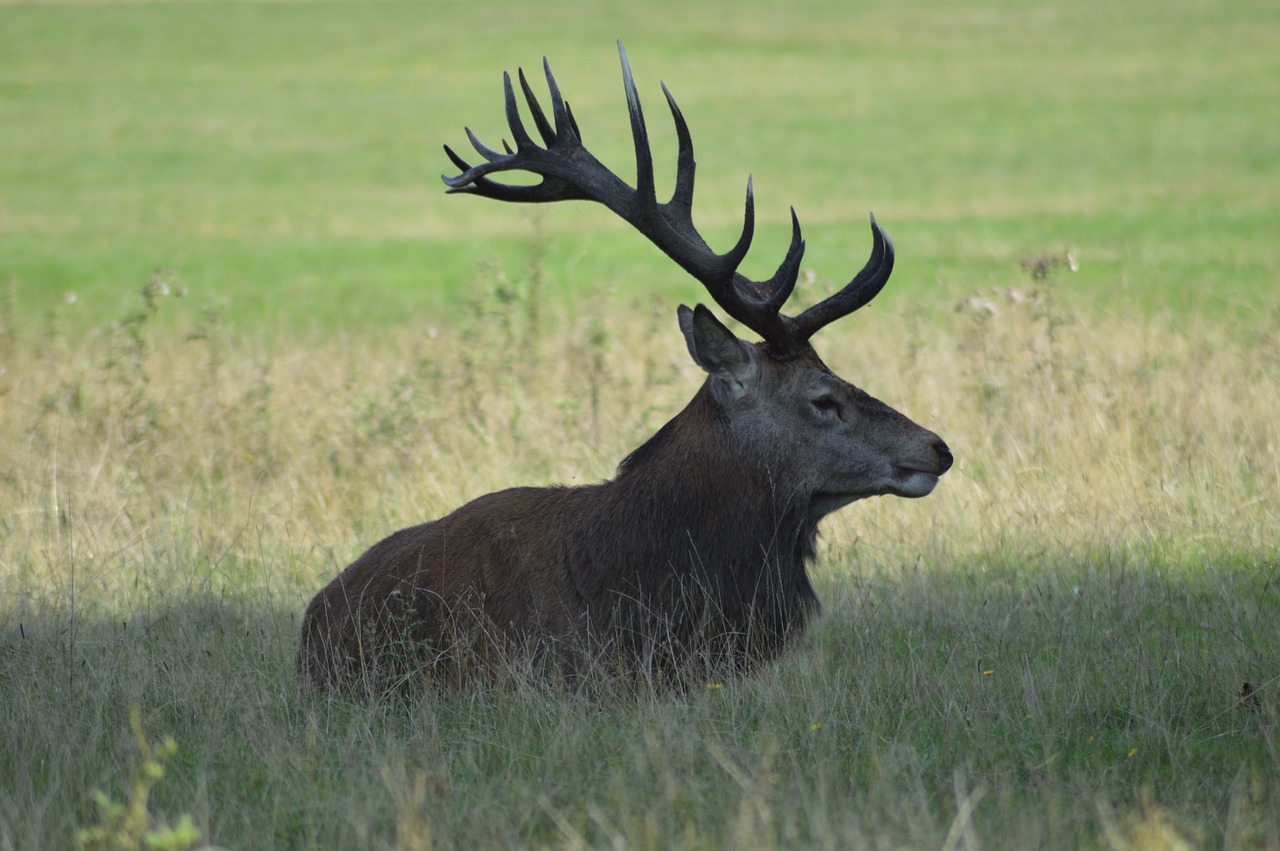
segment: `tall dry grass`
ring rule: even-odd
[[[159,277],[146,286],[137,311],[75,340],[62,336],[54,319],[41,329],[6,327],[0,376],[0,498],[7,605],[119,606],[124,585],[144,581],[151,547],[185,548],[190,575],[149,578],[211,589],[250,588],[294,601],[385,531],[442,513],[486,491],[519,484],[589,482],[609,477],[616,462],[681,408],[702,378],[687,358],[669,305],[600,298],[569,315],[539,316],[531,299],[501,281],[448,324],[413,323],[388,333],[339,334],[300,339],[248,339],[222,329],[214,316],[190,317]],[[1068,553],[1119,547],[1160,547],[1188,554],[1219,548],[1271,552],[1280,470],[1280,337],[1274,312],[1210,322],[1180,316],[1090,315],[1063,303],[1050,279],[976,294],[946,309],[874,306],[824,333],[817,345],[834,370],[945,436],[959,460],[938,491],[924,501],[872,500],[829,519],[827,538],[836,549],[864,541],[877,568],[908,562],[933,549],[962,554],[1008,547]],[[254,577],[255,565],[283,552],[292,569]]]
[[[829,619],[813,641],[751,682],[724,685],[735,703],[645,704],[612,720],[571,703],[445,703],[398,725],[394,709],[309,705],[291,688],[297,619],[307,599],[373,540],[509,484],[596,481],[686,402],[701,379],[685,353],[670,305],[602,296],[568,314],[548,312],[532,291],[489,272],[481,296],[446,324],[413,323],[389,332],[256,339],[222,328],[216,316],[188,316],[162,275],[147,283],[136,312],[71,339],[55,318],[34,330],[7,320],[0,335],[0,691],[9,709],[3,769],[25,779],[0,801],[0,848],[63,841],[94,818],[89,790],[126,787],[133,735],[124,721],[130,702],[195,753],[179,769],[179,791],[155,799],[224,843],[425,847],[479,832],[492,843],[625,841],[650,846],[755,837],[757,846],[953,843],[1003,837],[1050,845],[1168,828],[1169,836],[1253,837],[1279,809],[1271,778],[1239,767],[1240,745],[1215,770],[1239,780],[1212,794],[1188,777],[1168,802],[1143,802],[1136,791],[1188,754],[1214,739],[1242,678],[1265,700],[1257,747],[1275,752],[1276,516],[1280,494],[1280,335],[1275,311],[1208,323],[1188,316],[1094,315],[1065,301],[1054,282],[1063,270],[938,307],[875,305],[825,332],[816,343],[834,370],[945,436],[958,464],[927,500],[867,500],[826,521],[817,572]],[[549,789],[537,762],[502,760],[529,740],[569,771]],[[854,737],[833,748],[769,732],[772,724]],[[1070,753],[1092,731],[1115,734],[1104,752],[1057,759],[1024,748]],[[1099,814],[1091,790],[1093,767],[1126,803]],[[537,811],[508,823],[486,815],[497,782],[508,805]],[[1166,741],[1149,775],[1125,774],[1139,748]],[[974,809],[986,794],[1004,820],[974,834]],[[675,815],[658,817],[626,793],[634,781]],[[986,758],[956,742],[1019,742]],[[585,748],[609,750],[617,762],[597,766]],[[999,689],[982,678],[998,669],[1015,675]],[[685,772],[718,777],[700,793]],[[1187,665],[1196,696],[1177,695]],[[580,801],[598,793],[622,808]],[[784,802],[805,798],[798,816]]]

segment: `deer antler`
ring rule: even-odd
[[[779,356],[802,351],[817,330],[865,305],[883,288],[892,270],[894,254],[892,244],[872,215],[873,249],[867,264],[843,289],[792,318],[780,312],[794,288],[805,248],[798,219],[792,208],[793,239],[776,273],[766,281],[752,281],[737,271],[750,246],[754,231],[753,185],[748,177],[743,230],[734,248],[722,255],[712,251],[691,221],[695,166],[691,135],[683,115],[666,85],[662,85],[678,136],[677,172],[673,196],[665,204],[656,201],[652,157],[641,105],[625,50],[618,42],[636,157],[636,188],[630,187],[584,148],[576,121],[544,57],[544,72],[551,97],[554,126],[548,120],[521,69],[518,78],[532,118],[545,147],[540,147],[529,135],[521,118],[510,75],[504,73],[505,109],[516,150],[503,141],[504,154],[488,148],[467,128],[468,139],[485,162],[473,167],[446,145],[445,154],[463,172],[455,177],[441,176],[451,193],[467,193],[504,201],[534,203],[579,199],[600,202],[641,233],[702,284],[725,312],[759,334]],[[501,184],[490,179],[490,175],[509,171],[523,171],[542,177],[541,183],[529,186]]]

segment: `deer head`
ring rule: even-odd
[[[723,255],[711,250],[692,222],[695,164],[691,133],[666,84],[662,87],[674,121],[679,145],[674,192],[668,202],[658,202],[644,116],[625,49],[618,43],[636,158],[636,187],[630,187],[585,149],[576,120],[544,58],[544,72],[551,99],[553,121],[549,121],[522,70],[517,77],[543,145],[534,142],[524,126],[510,75],[504,74],[506,117],[516,148],[504,143],[502,153],[488,148],[468,129],[468,138],[485,162],[473,166],[445,145],[445,152],[462,173],[442,177],[450,191],[515,202],[534,203],[579,199],[599,202],[629,223],[702,284],[715,302],[729,315],[762,337],[754,346],[739,339],[704,306],[678,308],[679,323],[693,360],[708,373],[708,393],[733,433],[742,464],[754,465],[792,497],[806,500],[811,522],[854,500],[872,495],[925,496],[953,463],[952,453],[939,437],[830,372],[808,342],[818,330],[868,304],[886,284],[894,264],[893,244],[871,215],[873,250],[864,268],[836,293],[793,317],[781,312],[796,284],[806,245],[793,208],[791,243],[775,274],[766,281],[751,281],[737,270],[751,246],[754,229],[754,195],[748,178],[743,229],[735,245]],[[493,174],[519,170],[542,178],[537,185],[508,185],[491,180]]]

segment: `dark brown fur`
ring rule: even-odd
[[[551,652],[569,675],[604,656],[615,666],[667,676],[678,655],[704,654],[702,660],[737,666],[776,655],[819,606],[803,567],[812,554],[816,528],[793,493],[780,492],[767,467],[746,468],[734,454],[727,422],[716,414],[706,387],[683,412],[625,461],[614,481],[582,487],[516,488],[482,496],[442,519],[398,532],[372,547],[311,601],[305,616],[299,666],[304,679],[316,684],[367,687],[371,680],[384,685],[440,658],[453,678],[456,659],[484,653],[475,643],[499,641],[499,653],[534,639],[540,652]]]

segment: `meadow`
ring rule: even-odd
[[[0,778],[0,849],[92,847],[1275,848],[1280,841],[1280,246],[1280,7],[1265,2],[899,3],[514,4],[334,2],[0,3]],[[766,277],[784,253],[794,204],[809,243],[796,303],[813,302],[841,284],[867,257],[869,208],[897,243],[895,277],[875,303],[815,338],[832,369],[945,437],[958,463],[927,499],[860,501],[825,521],[814,578],[825,616],[787,656],[748,678],[606,703],[517,681],[419,700],[359,702],[301,693],[293,670],[300,616],[311,594],[383,535],[507,485],[594,482],[684,405],[701,381],[675,325],[675,304],[708,300],[695,283],[598,206],[519,208],[442,193],[443,143],[465,148],[464,125],[493,145],[502,135],[501,72],[549,58],[591,148],[627,178],[632,157],[613,40],[624,38],[649,115],[659,179],[674,172],[674,143],[656,82],[666,80],[689,119],[700,163],[695,219],[716,248],[737,236],[746,174],[753,174],[760,231],[744,272]]]

